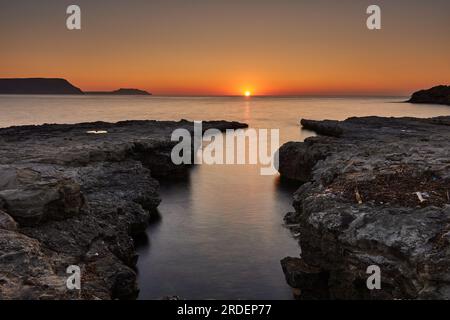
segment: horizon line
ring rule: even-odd
[[[310,97],[344,97],[342,98],[351,97],[407,97],[409,94],[401,94],[383,93],[369,94],[371,93],[363,94],[341,94],[337,93],[323,94],[264,94],[252,95],[248,97],[244,95],[236,94],[158,94],[152,93],[152,96],[169,97],[237,97],[249,99],[253,98],[274,97]]]
[[[108,94],[118,88],[125,88],[141,90],[146,92],[153,96],[182,97],[245,97],[245,94],[239,93],[210,93],[200,90],[192,90],[191,92],[183,90],[178,91],[164,90],[159,93],[146,88],[143,88],[138,85],[119,85],[112,89],[100,89],[97,87],[85,89],[81,86],[77,84],[73,84],[71,80],[63,76],[59,76],[45,77],[41,76],[27,77],[20,76],[12,77],[4,77],[0,76],[0,80],[24,80],[31,79],[54,80],[56,79],[65,81],[85,94],[97,93]],[[249,97],[277,97],[281,98],[286,97],[408,97],[418,89],[407,90],[412,92],[406,92],[406,90],[398,90],[383,88],[386,90],[369,90],[365,90],[332,90],[331,92],[327,92],[319,90],[310,92],[306,91],[302,92],[288,91],[277,93],[257,94],[253,94]]]
[[[400,98],[409,97],[409,94],[286,94],[276,95],[272,94],[266,95],[253,95],[249,97],[244,95],[210,94],[156,94],[152,93],[148,95],[119,95],[107,92],[101,95],[90,94],[90,90],[79,94],[18,94],[0,93],[0,96],[46,96],[44,95],[53,96],[103,96],[130,97],[130,96],[147,98],[156,97],[200,97],[206,97],[241,98],[248,100],[254,98],[370,98],[385,97]]]

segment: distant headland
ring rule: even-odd
[[[0,79],[0,94],[83,94],[83,91],[69,83],[67,80],[58,78],[12,78],[8,79]]]
[[[441,85],[425,90],[421,90],[414,93],[411,98],[408,102],[412,103],[429,104],[437,104],[450,105],[450,86]]]
[[[150,95],[152,94],[148,92],[143,90],[138,89],[126,88],[120,88],[120,89],[113,91],[108,91],[104,92],[100,91],[92,92],[85,92],[85,94],[96,95]]]
[[[0,78],[0,94],[34,94],[38,95],[43,94],[71,95],[94,94],[117,95],[151,95],[151,93],[138,89],[122,88],[114,91],[106,92],[83,92],[80,88],[76,87],[66,80],[61,78]]]

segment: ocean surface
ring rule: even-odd
[[[193,168],[188,179],[174,183],[161,183],[162,202],[159,208],[160,218],[152,223],[138,248],[139,258],[138,264],[140,299],[158,299],[162,297],[176,295],[186,299],[292,299],[291,290],[286,285],[279,261],[286,256],[298,256],[300,251],[297,242],[282,224],[284,214],[291,210],[292,194],[297,186],[281,182],[278,176],[261,176],[257,165],[200,165]],[[299,119],[334,119],[341,120],[349,117],[370,115],[427,117],[450,114],[450,107],[401,103],[405,97],[372,98],[289,98],[253,97],[248,99],[237,97],[133,97],[111,96],[0,96],[0,127],[16,125],[51,123],[71,123],[95,121],[114,121],[136,119],[177,120],[234,120],[248,123],[251,128],[280,129],[280,144],[293,140],[299,141],[314,134],[299,127]]]

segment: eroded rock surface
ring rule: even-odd
[[[308,138],[305,142],[289,143],[280,148],[280,172],[284,177],[305,182],[293,196],[296,215],[289,213],[288,221],[299,221],[295,229],[300,231],[301,258],[289,258],[281,261],[288,283],[293,287],[301,290],[300,298],[363,299],[450,299],[450,117],[440,117],[428,119],[363,117],[351,118],[343,122],[302,120],[303,127],[318,132],[320,136]],[[368,278],[367,267],[377,265],[381,270],[381,290],[368,290],[366,283]]]
[[[150,217],[160,202],[156,177],[161,179],[179,177],[186,173],[188,166],[174,166],[169,158],[174,143],[170,141],[171,132],[179,127],[193,131],[193,122],[124,121],[115,124],[101,122],[70,125],[51,125],[12,127],[0,130],[0,299],[94,299],[133,298],[137,294],[135,265],[137,260],[132,236],[144,231]],[[72,264],[81,268],[81,290],[68,290],[66,286],[66,268]],[[215,121],[202,123],[204,131],[209,128],[226,129],[245,128],[245,124],[231,122]]]

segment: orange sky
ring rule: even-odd
[[[326,0],[307,1],[295,0],[192,0],[161,0],[157,1],[123,0],[76,1],[82,10],[82,31],[69,31],[65,29],[65,8],[74,1],[29,0],[3,4],[0,16],[0,77],[63,77],[84,90],[110,90],[122,87],[132,87],[144,89],[156,94],[196,95],[223,94],[239,95],[248,90],[259,95],[296,95],[300,94],[325,95],[362,95],[366,94],[393,95],[406,95],[417,89],[450,82],[450,18],[450,1],[442,0],[420,1],[413,0],[375,1],[382,6],[383,29],[379,31],[368,31],[365,24],[367,6],[374,1]]]

